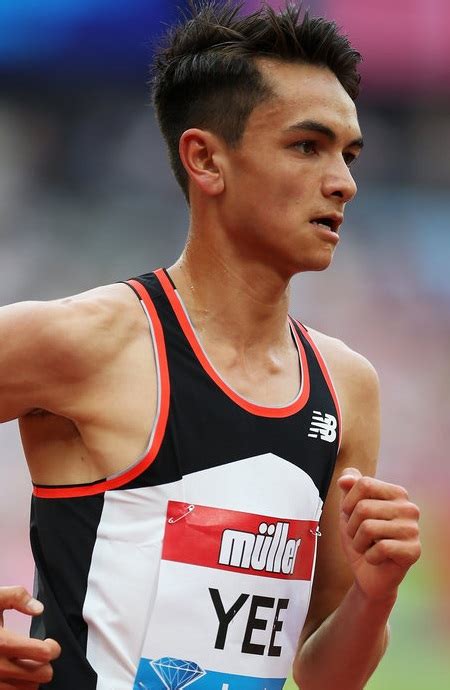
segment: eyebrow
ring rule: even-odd
[[[299,131],[310,131],[319,133],[324,135],[332,142],[336,141],[337,137],[336,133],[329,127],[315,120],[304,120],[291,125],[287,130],[288,132]],[[357,147],[362,149],[364,145],[363,137],[359,137],[350,142],[346,147]]]

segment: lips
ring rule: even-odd
[[[311,223],[323,228],[330,230],[337,233],[339,228],[342,223],[343,219],[343,214],[330,214],[326,215],[316,216],[310,220]]]

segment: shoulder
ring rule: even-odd
[[[2,345],[0,352],[0,418],[4,421],[24,415],[35,409],[47,410],[63,416],[69,416],[68,399],[82,398],[89,386],[98,388],[99,375],[117,371],[117,366],[134,359],[130,356],[148,335],[148,323],[139,302],[131,289],[123,283],[101,287],[70,297],[48,301],[27,301],[0,308],[0,338]]]
[[[46,302],[28,303],[30,324],[35,335],[37,348],[43,359],[53,366],[55,373],[59,372],[74,378],[85,376],[100,366],[104,365],[140,333],[145,326],[145,318],[135,294],[127,285],[119,283],[95,288],[79,294]]]
[[[141,311],[137,297],[129,287],[122,283],[118,283],[98,287],[82,293],[53,301],[53,309],[59,313],[61,323],[68,322],[78,331],[100,336],[110,333],[110,329],[120,327],[120,332],[115,335],[125,335],[129,328],[138,322]]]
[[[377,443],[379,424],[379,380],[377,372],[372,364],[366,357],[352,349],[341,340],[327,335],[308,327],[309,334],[319,350],[327,366],[341,407],[343,431],[342,442],[342,450],[355,442],[359,443],[362,437],[374,436],[374,443]]]
[[[341,388],[353,390],[353,394],[377,391],[379,386],[378,374],[372,363],[364,356],[351,348],[341,340],[330,336],[308,327],[308,333],[318,348],[330,372],[333,383]]]

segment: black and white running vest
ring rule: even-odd
[[[44,687],[54,690],[180,690],[188,686],[194,690],[281,690],[290,669],[309,604],[314,570],[319,520],[335,464],[340,438],[340,414],[337,399],[324,361],[306,328],[290,318],[291,333],[297,348],[301,372],[301,388],[295,400],[283,407],[266,407],[243,398],[223,381],[203,350],[176,289],[164,269],[127,281],[138,297],[148,318],[158,372],[158,406],[146,453],[125,471],[89,485],[33,487],[31,541],[36,564],[36,594],[45,606],[45,613],[33,621],[32,634],[38,638],[53,637],[62,645],[62,655],[54,664],[54,680]]]

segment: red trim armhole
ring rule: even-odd
[[[102,481],[87,485],[60,487],[41,487],[35,484],[32,494],[38,498],[50,499],[55,498],[69,498],[90,496],[102,493],[108,490],[119,488],[134,479],[151,465],[159,452],[166,428],[169,410],[170,394],[170,383],[163,329],[154,305],[143,285],[135,280],[128,280],[127,282],[138,294],[145,306],[151,321],[154,334],[155,359],[157,360],[157,372],[159,369],[159,405],[158,414],[153,431],[151,445],[143,458],[128,469]]]
[[[339,430],[338,453],[341,445],[342,435],[342,417],[341,410],[337,394],[327,365],[321,353],[316,344],[307,330],[297,319],[296,322],[302,333],[311,346],[314,352],[329,389],[337,411],[339,426]]]
[[[301,363],[302,378],[300,395],[290,404],[279,408],[262,406],[251,402],[242,397],[227,385],[220,377],[207,358],[197,338],[190,322],[175,292],[172,282],[163,269],[159,269],[154,272],[160,283],[172,307],[180,325],[196,357],[207,374],[230,399],[242,408],[255,415],[273,418],[282,418],[290,416],[301,410],[309,399],[310,387],[309,369],[305,350],[303,344],[294,327],[292,328],[297,345]]]

